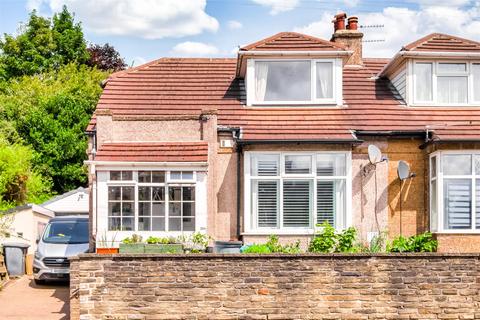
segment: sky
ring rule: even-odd
[[[329,40],[333,30],[332,19],[334,14],[343,11],[349,16],[358,16],[364,38],[363,48],[365,57],[391,57],[404,45],[432,32],[446,33],[480,41],[480,0],[393,0],[389,1],[371,0],[0,0],[0,34],[15,34],[23,22],[27,21],[29,13],[35,8],[41,15],[49,17],[66,5],[70,11],[75,13],[75,20],[81,22],[87,41],[98,44],[109,43],[117,49],[129,65],[138,65],[162,57],[234,57],[239,47],[283,31],[295,31],[323,38]]]

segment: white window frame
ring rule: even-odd
[[[321,59],[305,59],[300,58],[296,59],[247,59],[247,69],[245,78],[247,95],[247,106],[275,107],[285,105],[291,106],[300,105],[339,106],[343,104],[342,91],[343,81],[342,83],[343,69],[342,60],[337,58]],[[311,100],[305,101],[256,101],[255,96],[255,61],[268,62],[273,62],[277,61],[288,62],[309,61],[311,65]],[[332,75],[333,77],[333,95],[331,99],[316,99],[316,62],[331,62],[333,69]]]
[[[474,81],[472,71],[472,64],[480,64],[480,61],[450,60],[411,60],[408,64],[408,71],[407,80],[409,81],[407,93],[407,99],[409,106],[417,107],[461,107],[480,106],[480,100],[476,101],[474,99]],[[437,87],[437,80],[439,76],[467,76],[467,103],[442,103],[438,102]],[[415,68],[417,64],[426,64],[428,63],[432,64],[432,101],[416,101],[416,72]],[[438,70],[438,65],[442,63],[461,63],[466,65],[466,72],[448,73],[440,73]]]
[[[475,156],[480,156],[480,150],[460,150],[456,151],[438,151],[434,152],[429,155],[429,200],[430,231],[434,233],[468,234],[480,234],[480,229],[475,229],[476,221],[476,187],[475,185],[476,179],[480,179],[480,174],[475,174]],[[472,210],[471,217],[471,229],[445,229],[444,220],[445,219],[444,212],[444,196],[443,191],[444,177],[450,179],[471,179],[471,187],[472,193],[471,206]],[[472,172],[468,175],[450,175],[444,176],[443,171],[443,155],[471,155],[471,160]],[[437,192],[437,226],[432,226],[432,217],[434,213],[431,205],[432,201],[431,194],[432,196],[431,183],[432,180],[436,180]],[[436,177],[434,178],[431,168],[432,158],[436,156]]]
[[[345,218],[338,215],[335,217],[337,230],[342,230],[352,225],[352,216],[351,212],[352,204],[352,157],[350,151],[321,151],[303,152],[245,151],[244,156],[244,235],[267,235],[271,234],[286,235],[293,235],[312,234],[316,231],[317,211],[317,181],[322,180],[345,180]],[[310,227],[282,227],[283,217],[283,183],[281,182],[286,180],[308,180],[311,182],[312,194],[310,223]],[[252,182],[256,180],[273,180],[278,181],[279,187],[278,202],[279,200],[279,211],[278,215],[279,223],[279,227],[258,227],[256,224],[258,220],[256,215],[253,211],[253,195]],[[320,176],[316,175],[316,165],[317,155],[324,155],[327,154],[340,154],[345,155],[345,176]],[[251,160],[253,155],[280,155],[279,176],[251,176]],[[285,174],[285,157],[291,155],[312,155],[312,172],[309,174]]]

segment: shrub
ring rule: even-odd
[[[172,244],[177,243],[176,239],[172,237],[168,238],[155,237],[151,236],[145,241],[149,244]]]
[[[434,240],[432,234],[426,231],[425,233],[408,237],[408,238],[401,236],[395,238],[392,242],[387,244],[387,251],[390,252],[436,252],[438,245],[438,241]]]
[[[341,232],[337,233],[333,227],[326,221],[319,226],[323,229],[316,233],[310,243],[308,248],[309,252],[321,253],[342,252],[355,252],[359,250],[355,245],[356,237],[356,232],[355,228],[351,227]]]
[[[247,247],[241,253],[282,253],[295,254],[301,252],[300,245],[300,241],[298,240],[294,243],[283,245],[279,243],[279,237],[276,235],[270,235],[269,240],[264,244],[254,244]]]
[[[263,254],[272,253],[272,252],[269,247],[265,244],[254,244],[249,246],[243,250],[243,253],[252,253]]]
[[[127,244],[132,244],[141,243],[142,241],[142,236],[135,234],[134,234],[130,237],[128,237],[122,240],[122,243]]]

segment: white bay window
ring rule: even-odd
[[[341,104],[342,74],[342,64],[340,59],[303,59],[293,60],[289,59],[259,60],[249,59],[246,79],[247,85],[247,104],[252,105],[313,104]]]
[[[480,232],[480,153],[476,152],[464,152],[442,151],[431,154],[430,161],[430,206],[431,228],[431,232],[446,232],[469,233]]]
[[[350,188],[351,183],[350,172],[350,153],[346,152],[305,153],[245,152],[245,199],[246,203],[245,218],[245,232],[279,232],[292,233],[311,232],[316,225],[327,221],[338,229],[344,228],[350,224],[349,211]]]
[[[480,102],[480,64],[465,62],[443,62],[424,61],[413,63],[413,80],[414,104],[419,105],[434,105],[443,106],[456,105],[460,106],[465,105],[478,105]]]

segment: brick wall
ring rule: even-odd
[[[333,255],[203,255],[122,255],[106,256],[86,254],[72,260],[71,288],[73,299],[71,303],[71,319],[309,319],[480,319],[480,254],[465,254]]]

